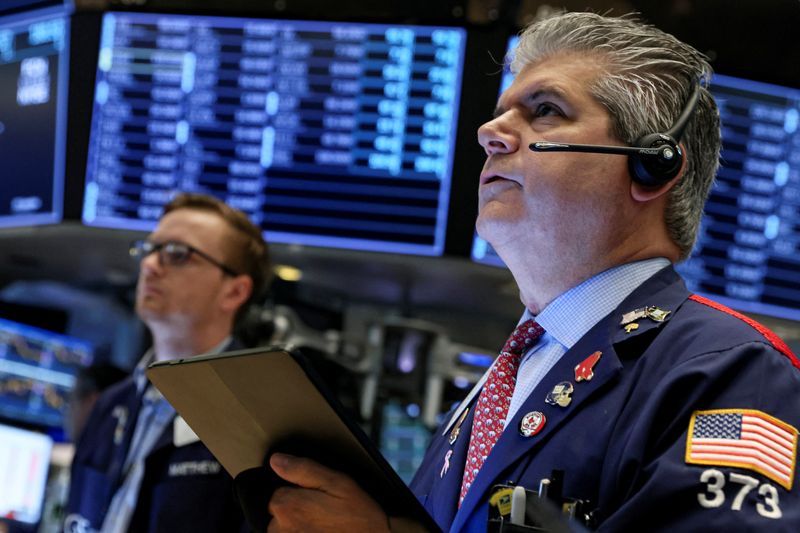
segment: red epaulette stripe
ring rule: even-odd
[[[708,306],[728,314],[743,321],[752,327],[765,337],[774,348],[789,358],[791,362],[796,368],[800,369],[800,361],[798,358],[780,337],[768,328],[754,320],[719,303],[696,294],[692,294],[689,299]]]

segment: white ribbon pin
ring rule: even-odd
[[[450,458],[453,452],[452,448],[451,450],[450,448],[445,455],[444,459],[444,463],[440,472],[440,478],[442,478],[446,474],[449,469],[450,463]]]

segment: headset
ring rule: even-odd
[[[574,144],[547,142],[534,142],[528,146],[532,151],[553,152],[577,152],[628,155],[628,166],[633,181],[649,188],[659,188],[677,176],[683,164],[684,154],[679,142],[700,98],[700,84],[697,83],[682,112],[672,127],[666,133],[651,133],[640,138],[631,146],[621,146]]]

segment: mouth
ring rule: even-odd
[[[161,294],[161,290],[151,284],[147,283],[141,284],[140,292],[142,296],[146,296],[157,295]]]
[[[492,183],[502,181],[518,183],[517,180],[515,180],[506,176],[498,175],[499,174],[482,173],[480,177],[480,186],[488,185]]]

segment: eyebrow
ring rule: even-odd
[[[521,99],[525,105],[529,105],[543,98],[550,97],[564,101],[568,100],[567,99],[565,92],[556,86],[548,85],[533,92],[525,94],[523,98]],[[494,109],[492,117],[493,119],[497,118],[507,111],[505,107],[499,105]]]

